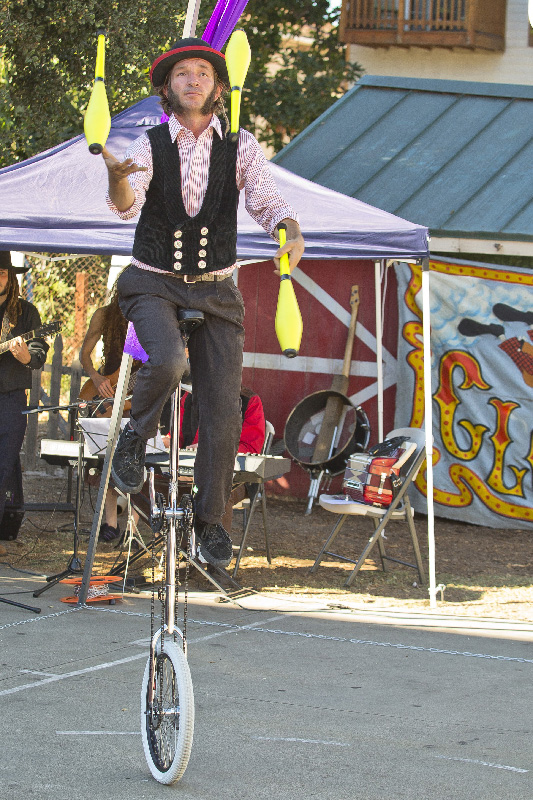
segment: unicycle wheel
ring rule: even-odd
[[[194,727],[194,697],[189,665],[182,649],[173,641],[165,640],[163,647],[157,651],[153,678],[154,688],[152,709],[148,706],[148,688],[150,677],[150,658],[148,659],[144,674],[141,695],[141,729],[143,746],[146,759],[153,777],[162,784],[170,784],[182,778],[188,763],[192,746]]]

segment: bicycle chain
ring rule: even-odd
[[[187,551],[185,569],[184,598],[183,621],[183,649],[186,656],[187,617],[188,609],[188,589],[192,546],[191,541],[194,515],[193,506],[193,501],[191,495],[185,495],[182,499],[182,505],[184,512],[183,523],[184,533],[187,538]]]

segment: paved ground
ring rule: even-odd
[[[116,605],[77,611],[59,601],[66,587],[55,586],[36,600],[29,594],[14,596],[12,592],[37,588],[37,581],[5,570],[0,573],[0,595],[43,608],[38,616],[0,602],[0,723],[1,729],[0,800],[119,800],[173,796],[189,800],[264,800],[407,800],[459,798],[463,800],[529,800],[533,799],[532,714],[533,626],[477,620],[451,621],[444,617],[333,611],[261,598],[244,598],[240,607],[195,593],[189,607],[189,657],[194,685],[197,717],[192,757],[183,780],[169,789],[151,779],[142,750],[139,715],[140,685],[146,659],[150,601],[147,596],[131,595]]]

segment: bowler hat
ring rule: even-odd
[[[219,51],[211,47],[209,43],[199,38],[190,37],[176,41],[169,51],[164,52],[154,60],[150,72],[150,79],[154,87],[162,86],[169,71],[175,63],[185,59],[194,58],[201,58],[211,63],[221,81],[229,84],[229,79],[224,55]]]
[[[26,273],[30,267],[16,267],[12,264],[10,250],[0,250],[0,269],[12,269],[16,274]]]

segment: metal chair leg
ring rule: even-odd
[[[368,541],[355,567],[348,577],[344,584],[345,587],[351,586],[354,581],[357,574],[364,563],[367,557],[373,548],[385,527],[382,520],[375,530],[373,534]]]
[[[261,501],[263,522],[265,537],[265,543],[266,555],[268,563],[271,564],[272,562],[270,553],[269,538],[267,518],[266,494],[265,492],[264,483],[261,487]]]
[[[249,531],[255,507],[258,501],[258,492],[256,492],[252,500],[251,500],[247,524],[242,538],[237,557],[235,566],[232,575],[233,578],[235,578],[239,567],[241,558],[243,553],[246,541],[247,536]]]
[[[406,493],[404,503],[405,501],[406,519],[410,531],[419,578],[422,585],[426,582],[424,569],[418,540],[414,523],[412,508],[408,497]]]
[[[340,518],[334,527],[330,535],[323,546],[318,555],[316,560],[308,572],[314,573],[317,569],[321,561],[324,554],[327,550],[329,546],[334,540],[342,527],[348,516],[347,514],[343,514]]]
[[[380,557],[382,566],[382,570],[385,572],[387,571],[386,562],[387,555],[386,557],[385,547],[383,539],[383,534],[384,530],[380,535],[377,540]],[[377,528],[379,524],[378,520],[376,517],[374,520],[374,527]]]

